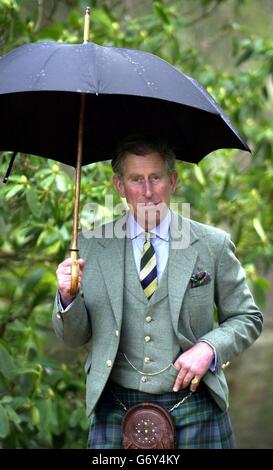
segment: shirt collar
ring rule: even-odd
[[[156,237],[169,242],[169,233],[171,217],[170,208],[165,217],[160,224],[149,231],[151,233]],[[142,226],[138,224],[130,211],[129,212],[127,223],[127,232],[128,238],[133,239],[140,237],[144,237],[145,232]]]

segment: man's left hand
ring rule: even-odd
[[[176,379],[173,389],[175,392],[183,388],[190,386],[191,391],[196,391],[200,381],[209,369],[214,358],[214,352],[212,348],[207,343],[203,342],[199,342],[191,348],[180,355],[176,361],[175,360],[174,366],[180,370]]]

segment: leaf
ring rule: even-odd
[[[32,374],[38,376],[40,375],[38,371],[37,370],[30,367],[19,367],[13,370],[13,376],[29,374]]]
[[[22,334],[23,332],[29,328],[21,321],[17,319],[16,320],[12,322],[12,323],[9,327],[9,331]]]
[[[261,286],[261,285],[255,282],[254,283],[253,288],[253,292],[254,298],[257,304],[262,310],[265,308],[266,304],[266,295],[265,291]]]
[[[0,371],[5,377],[10,378],[12,374],[12,370],[14,369],[14,363],[12,358],[4,346],[0,344]]]
[[[69,181],[66,175],[62,174],[57,174],[56,179],[56,183],[58,190],[62,192],[66,192],[68,189]]]
[[[32,414],[32,422],[34,426],[38,426],[40,422],[40,413],[37,407],[33,406],[31,414]]]
[[[71,414],[69,418],[69,423],[71,427],[76,427],[79,423],[81,419],[82,416],[81,409],[75,409]]]
[[[108,31],[112,29],[112,20],[106,11],[101,10],[97,9],[93,9],[92,14],[92,20],[93,24],[101,25],[101,26],[105,27]]]
[[[57,230],[52,227],[49,227],[43,231],[39,236],[37,240],[37,246],[44,244],[48,246],[56,242],[59,238],[59,234]]]
[[[59,252],[62,247],[62,242],[59,240],[54,243],[48,246],[47,251],[47,255],[50,255],[54,254],[59,253]]]
[[[258,218],[254,218],[253,220],[253,224],[254,228],[264,244],[265,243],[267,242],[267,237],[265,233],[261,223],[259,219]]]
[[[44,177],[52,174],[52,173],[51,169],[47,168],[45,168],[40,170],[35,173],[35,177],[44,178]]]
[[[41,186],[46,189],[49,188],[50,185],[54,182],[55,176],[54,174],[51,174],[45,178],[42,183]]]
[[[249,48],[250,49],[245,50],[241,55],[236,62],[236,66],[238,66],[250,58],[253,53],[253,50]]]
[[[266,279],[259,276],[257,276],[255,280],[255,283],[261,287],[262,289],[267,290],[271,290],[271,286],[272,287],[270,282]]]
[[[40,32],[39,30],[39,39],[48,40],[53,40],[58,41],[62,35],[63,31],[63,26],[61,22],[55,21],[48,26],[43,28]]]
[[[30,291],[34,289],[35,287],[41,280],[45,271],[45,269],[43,268],[39,268],[30,272],[29,276],[27,279],[26,285],[26,289]]]
[[[8,178],[8,182],[11,183],[22,183],[21,175],[10,175]]]
[[[162,4],[158,2],[154,2],[153,5],[154,10],[163,23],[170,25],[170,21],[167,14],[166,13]]]
[[[82,23],[82,17],[78,12],[74,11],[72,11],[68,16],[67,20],[69,25],[70,25],[74,28],[78,28]]]
[[[41,206],[40,206],[38,198],[37,193],[33,188],[28,188],[26,192],[26,197],[28,205],[33,215],[38,219],[41,213]]]
[[[12,398],[11,396],[8,395],[4,396],[1,400],[1,404],[4,404],[11,403],[13,399]]]
[[[0,404],[0,438],[4,438],[8,435],[10,430],[9,421],[4,407]]]
[[[7,406],[6,409],[6,413],[9,418],[11,422],[13,422],[16,428],[21,432],[22,432],[22,428],[21,428],[20,424],[22,420],[20,416],[15,412],[13,408],[10,407],[12,406]]]
[[[40,430],[41,434],[45,437],[51,435],[52,429],[51,425],[52,421],[52,405],[51,401],[48,399],[46,400],[37,402],[36,405],[39,412],[40,420]]]
[[[13,397],[13,399],[12,403],[13,409],[20,409],[26,407],[28,400],[26,397],[20,396],[16,396],[18,397]]]
[[[194,167],[194,171],[197,181],[202,185],[200,186],[205,186],[206,183],[205,180],[203,173],[203,172],[199,166],[195,165]]]
[[[6,199],[8,200],[15,196],[16,194],[24,188],[23,185],[20,184],[19,186],[19,184],[12,187],[10,191],[9,190],[7,194],[6,195]]]

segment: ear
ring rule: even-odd
[[[171,189],[171,193],[173,193],[174,192],[176,188],[177,180],[178,176],[176,171],[175,171],[170,175]]]
[[[117,191],[121,197],[125,197],[124,185],[121,177],[117,175],[114,175],[112,179],[112,181]]]

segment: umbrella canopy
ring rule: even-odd
[[[150,53],[137,50],[111,47],[104,47],[91,43],[73,45],[53,42],[29,43],[20,47],[0,58],[0,150],[19,151],[44,156],[76,167],[76,161],[81,94],[86,94],[84,118],[82,160],[83,164],[109,159],[113,157],[117,143],[125,136],[135,133],[155,134],[166,138],[180,160],[198,163],[207,153],[220,148],[236,148],[245,150],[249,149],[220,107],[197,81],[182,73],[165,61]]]

